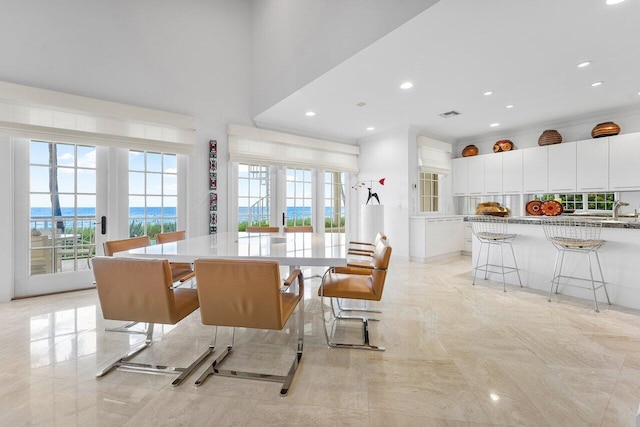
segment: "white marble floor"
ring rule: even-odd
[[[387,352],[330,349],[324,344],[316,279],[307,284],[304,357],[288,397],[279,397],[280,384],[212,377],[199,389],[192,385],[203,366],[180,387],[171,388],[172,376],[115,371],[100,380],[93,377],[97,369],[125,351],[131,343],[139,342],[143,336],[105,332],[103,328],[121,323],[102,320],[95,290],[31,298],[0,304],[0,367],[0,426],[45,425],[70,426],[228,426],[300,425],[335,426],[476,426],[492,425],[569,426],[633,426],[640,398],[640,313],[602,305],[600,314],[593,311],[591,301],[560,296],[549,304],[544,294],[511,287],[503,294],[501,284],[481,281],[472,287],[470,257],[460,257],[425,265],[392,261],[381,309],[380,322],[371,323],[372,342],[387,346]],[[223,367],[242,369],[260,369],[284,374],[294,355],[295,343],[288,328],[281,332],[241,331],[236,338],[236,346]],[[153,347],[138,359],[184,367],[210,343],[214,328],[201,325],[197,311],[175,327],[157,327]],[[359,332],[357,324],[337,324],[336,333],[355,341]],[[226,330],[219,336],[217,354],[228,335]]]

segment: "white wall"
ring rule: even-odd
[[[0,222],[3,226],[0,229],[0,241],[2,241],[2,245],[0,245],[0,270],[2,273],[0,276],[0,302],[5,302],[10,300],[14,296],[13,275],[14,267],[13,248],[14,236],[13,220],[14,216],[14,205],[12,188],[13,182],[13,165],[12,144],[9,137],[0,136],[0,145],[3,150],[3,154],[0,158],[0,200],[2,200],[4,205],[0,212]]]
[[[251,70],[250,1],[208,0],[139,0],[128,2],[108,2],[99,0],[19,1],[2,0],[0,20],[0,59],[0,80],[162,110],[192,115],[197,118],[197,154],[189,162],[189,195],[190,217],[187,225],[192,236],[208,234],[208,139],[218,139],[220,159],[226,159],[226,123],[250,124]],[[227,229],[226,188],[226,162],[219,163],[219,230]]]
[[[254,96],[252,116],[257,115],[334,67],[386,34],[435,4],[439,0],[405,0],[401,1],[379,0],[253,0],[252,5],[253,53],[253,74]]]
[[[409,162],[409,147],[412,142],[415,152],[415,138],[410,142],[408,129],[403,129],[369,137],[358,141],[361,150],[359,160],[360,171],[357,179],[363,181],[374,180],[373,190],[378,193],[381,204],[385,206],[384,231],[388,237],[394,253],[394,257],[409,259],[409,174],[407,169]],[[368,193],[366,189],[357,190],[358,196],[352,200],[360,205],[365,204]],[[381,186],[376,182],[382,178],[386,178],[385,185]]]

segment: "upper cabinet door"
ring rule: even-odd
[[[577,148],[577,191],[588,192],[596,192],[609,190],[609,137],[600,138],[580,141],[576,142]]]
[[[463,196],[467,195],[467,158],[456,158],[452,160],[452,180],[453,196]]]
[[[636,190],[640,189],[640,133],[627,134],[609,137],[609,177],[610,189],[623,191]]]
[[[537,147],[524,149],[522,150],[523,166],[523,192],[528,194],[543,193],[548,192],[548,180],[547,147]]]
[[[547,146],[548,166],[548,190],[553,193],[576,192],[576,178],[577,174],[576,159],[576,142],[569,142]]]
[[[485,176],[485,156],[474,156],[467,158],[467,190],[469,195],[481,195],[485,193],[485,184],[484,180]]]
[[[503,194],[503,153],[497,153],[493,154],[484,155],[484,165],[485,173],[484,177],[485,181],[485,194]]]
[[[499,154],[502,159],[502,178],[503,194],[521,194],[523,190],[523,175],[522,154],[522,150],[514,150],[505,152]]]

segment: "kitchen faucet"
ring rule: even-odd
[[[613,219],[616,220],[619,218],[619,212],[621,207],[624,206],[628,206],[629,204],[630,203],[619,201],[621,200],[618,200],[614,202],[613,207]]]

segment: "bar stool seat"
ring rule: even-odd
[[[508,223],[505,218],[488,215],[469,217],[468,221],[471,223],[472,232],[480,242],[480,249],[477,256],[476,265],[474,269],[472,285],[475,285],[476,277],[478,271],[485,271],[484,279],[486,280],[489,273],[502,274],[503,291],[506,292],[505,274],[516,273],[521,288],[522,284],[514,251],[513,252],[512,242],[518,234],[508,233]],[[499,246],[500,250],[500,264],[493,264],[489,262],[490,250],[493,245]],[[508,245],[512,254],[513,262],[513,266],[507,266],[504,261],[503,246]],[[483,265],[479,265],[483,249],[486,245],[486,261]]]
[[[598,254],[598,249],[607,242],[600,238],[602,223],[598,221],[594,221],[572,218],[567,219],[561,218],[543,220],[542,224],[547,240],[551,242],[557,250],[556,257],[548,300],[550,303],[553,290],[555,284],[555,293],[558,294],[558,290],[561,279],[569,279],[590,282],[591,287],[577,286],[586,289],[592,289],[595,307],[595,311],[599,312],[596,290],[603,288],[609,305],[611,304]],[[589,265],[589,278],[563,275],[562,271],[566,252],[573,252],[582,253],[587,256]],[[601,279],[595,279],[591,253],[595,259]],[[566,286],[570,283],[562,283]]]

